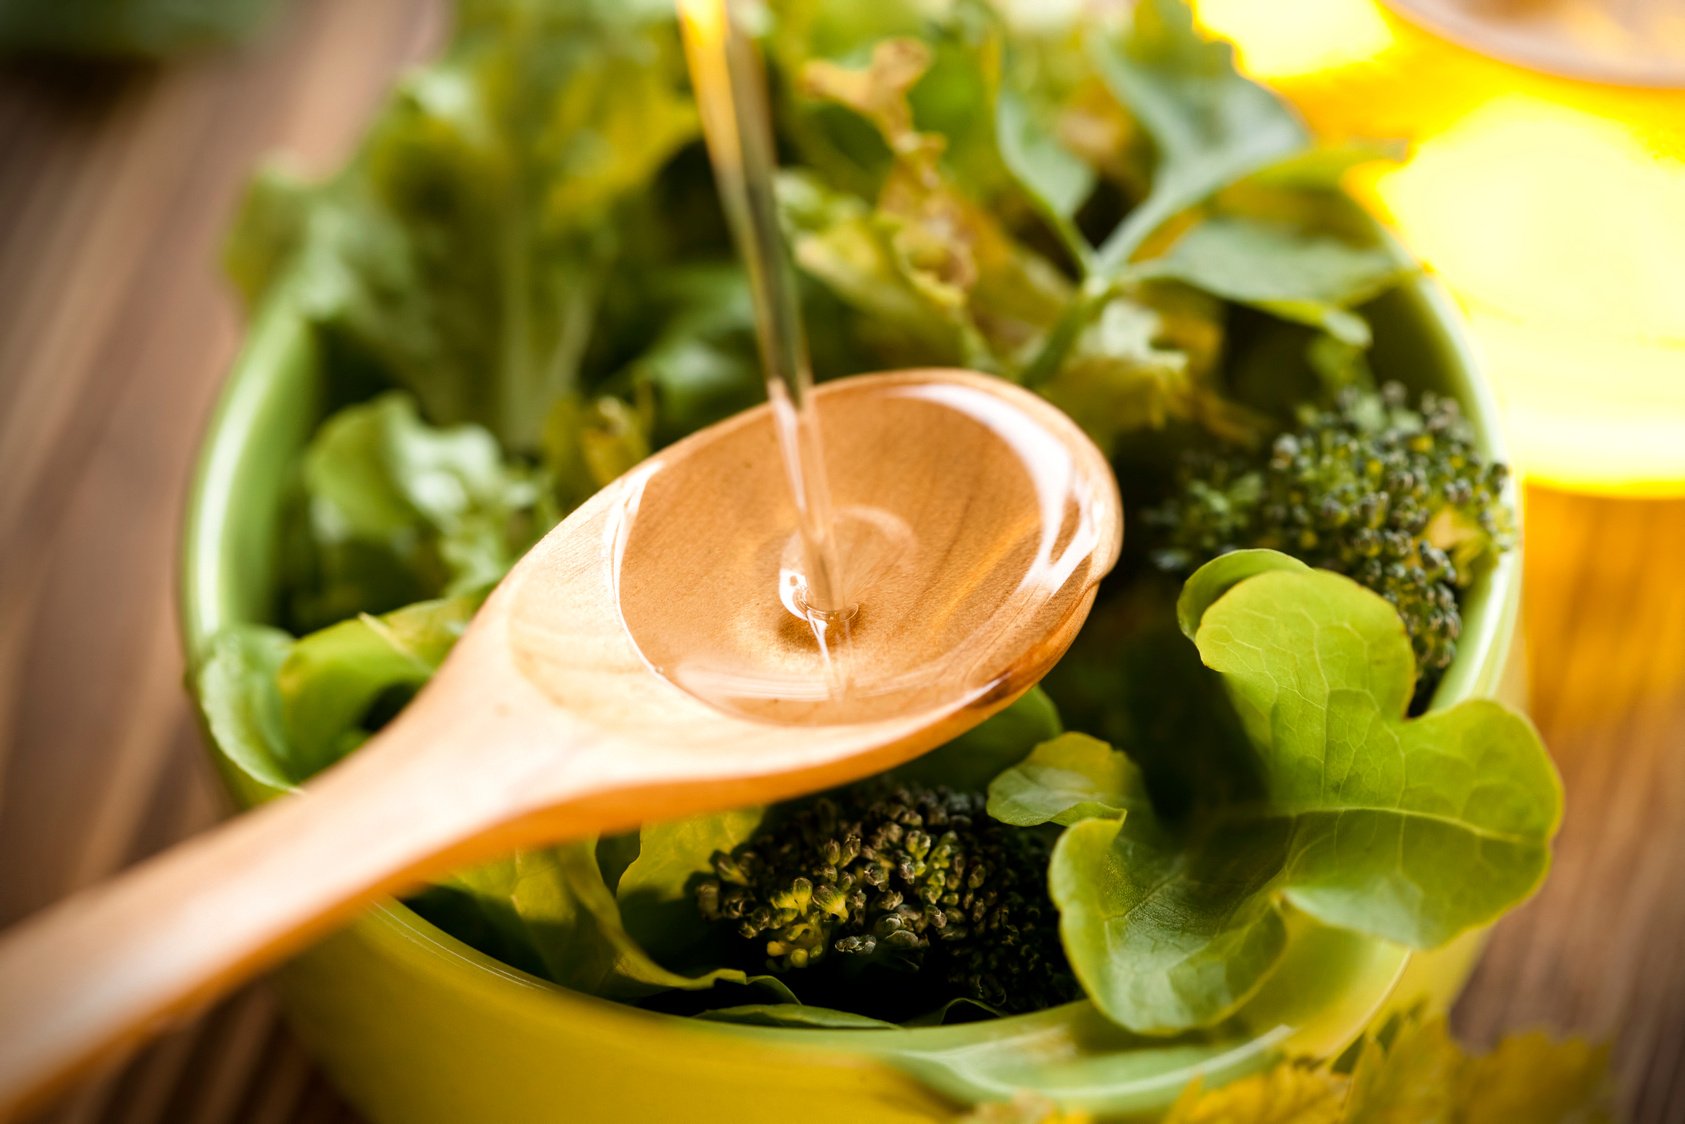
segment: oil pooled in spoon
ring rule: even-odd
[[[1001,661],[1008,631],[1053,636],[1067,615],[1081,610],[1114,553],[1098,540],[1117,501],[1109,477],[1081,464],[1052,421],[1053,408],[1016,389],[1009,399],[985,377],[910,373],[830,382],[816,393],[827,422],[826,466],[833,486],[844,587],[858,595],[845,643],[821,646],[798,596],[800,548],[791,541],[796,512],[785,483],[766,469],[778,452],[774,428],[766,411],[746,415],[689,460],[685,472],[665,473],[660,455],[640,469],[616,526],[614,556],[621,618],[646,661],[670,682],[722,710],[766,721],[816,725],[889,719],[926,708],[1021,688]],[[699,559],[690,583],[671,581],[673,558]],[[991,481],[986,492],[973,487],[967,476]]]

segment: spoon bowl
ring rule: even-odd
[[[216,996],[378,898],[464,864],[517,849],[826,788],[888,768],[971,728],[1033,686],[1072,641],[1121,545],[1122,505],[1106,459],[1070,420],[1028,391],[969,371],[925,370],[839,380],[818,391],[823,411],[869,411],[902,439],[895,449],[862,437],[834,453],[833,482],[849,496],[916,529],[915,565],[895,570],[894,554],[864,591],[859,638],[841,649],[861,657],[820,698],[716,696],[664,656],[738,636],[731,623],[781,598],[721,555],[745,520],[772,529],[780,517],[750,485],[772,465],[755,450],[774,447],[768,408],[752,410],[675,444],[587,501],[527,554],[492,594],[432,683],[377,738],[293,797],[277,801],[21,924],[0,946],[0,1116],[35,1103],[95,1059],[143,1038],[169,1016]],[[757,682],[801,684],[815,652],[788,626],[735,653]],[[948,467],[940,479],[907,474],[908,463]]]

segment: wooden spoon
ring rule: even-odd
[[[935,370],[864,376],[821,386],[819,404],[840,438],[827,455],[842,511],[862,505],[915,528],[914,568],[881,556],[849,641],[859,705],[806,691],[815,640],[776,603],[776,550],[744,547],[748,527],[793,527],[775,466],[776,448],[766,406],[728,420],[668,448],[587,502],[541,541],[494,591],[431,684],[372,742],[304,787],[21,924],[0,942],[0,1115],[34,1105],[93,1061],[141,1039],[334,927],[374,900],[460,866],[531,846],[817,790],[883,770],[951,738],[1013,701],[1046,672],[1072,641],[1121,545],[1121,503],[1107,461],[1070,420],[1031,393],[985,375]],[[663,676],[692,648],[760,666],[760,683],[789,684],[791,698],[774,691],[726,691],[713,706]]]

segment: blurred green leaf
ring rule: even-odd
[[[546,422],[542,436],[544,468],[543,478],[552,510],[563,515],[647,457],[652,449],[653,403],[646,397],[635,406],[612,395],[583,400],[569,393],[556,398]]]
[[[404,80],[350,167],[333,182],[311,187],[272,174],[254,187],[229,248],[229,267],[251,301],[284,279],[303,312],[415,394],[429,417],[445,425],[471,420],[487,426],[511,449],[534,450],[551,400],[579,387],[579,366],[591,343],[603,290],[631,233],[625,227],[651,176],[696,133],[695,116],[670,20],[629,5],[508,3],[466,4],[448,56]]]
[[[1319,142],[1306,149],[1266,165],[1247,178],[1246,183],[1259,187],[1314,192],[1332,192],[1339,189],[1346,174],[1356,168],[1378,162],[1399,162],[1408,154],[1408,143],[1397,140],[1354,138],[1338,142]]]
[[[801,77],[808,94],[847,107],[874,126],[893,158],[871,211],[837,201],[828,209],[839,219],[828,226],[829,238],[815,243],[815,228],[795,241],[795,257],[804,268],[839,288],[847,298],[881,314],[889,310],[877,290],[888,287],[910,297],[899,317],[907,331],[918,332],[920,319],[945,322],[966,366],[1010,374],[1028,358],[1069,297],[1069,284],[1049,262],[1012,237],[995,216],[951,181],[940,160],[948,142],[944,135],[917,129],[908,95],[931,66],[932,50],[919,39],[899,38],[878,42],[866,67],[851,68],[821,59],[808,62]],[[796,207],[793,215],[813,214]]]
[[[998,95],[996,107],[996,125],[1001,154],[1008,167],[1050,216],[1068,220],[1093,188],[1096,177],[1092,169],[1059,141],[1050,112],[1036,108],[1024,93],[1004,86]]]
[[[365,404],[348,407],[326,421],[306,451],[301,474],[302,524],[291,546],[294,618],[307,627],[342,619],[361,610],[483,588],[497,581],[554,519],[554,506],[544,503],[537,474],[505,459],[492,435],[477,426],[431,427],[418,416],[413,399],[391,392]],[[586,478],[570,490],[589,495],[599,484]]]
[[[1504,1037],[1492,1052],[1466,1059],[1458,1076],[1457,1119],[1461,1124],[1495,1124],[1509,1120],[1531,1124],[1613,1124],[1612,1085],[1608,1071],[1611,1048],[1574,1038],[1558,1040],[1536,1031]]]
[[[366,614],[308,635],[294,643],[277,671],[289,777],[300,782],[355,750],[432,676],[456,642],[483,600],[484,591],[406,607],[381,617]]]
[[[619,392],[652,395],[653,441],[662,445],[764,400],[764,380],[754,334],[753,308],[745,275],[737,263],[691,262],[649,280],[647,296],[659,327],[639,354],[620,371],[611,385]]]
[[[237,626],[214,635],[192,673],[199,703],[209,734],[226,761],[245,779],[254,783],[246,788],[255,794],[269,795],[290,789],[299,778],[288,771],[288,752],[276,676],[294,640],[284,632],[260,626]]]
[[[277,6],[276,0],[11,0],[0,4],[0,54],[34,52],[71,55],[158,58],[246,39],[262,27]]]
[[[1291,109],[1273,94],[1240,75],[1233,65],[1233,49],[1226,43],[1205,38],[1196,31],[1191,11],[1184,0],[1139,0],[1129,32],[1120,38],[1097,32],[1089,38],[1094,65],[1119,100],[1152,137],[1156,152],[1150,192],[1100,248],[1096,266],[1103,273],[1121,268],[1150,235],[1174,215],[1200,203],[1228,184],[1308,148],[1310,136]]]
[[[1046,398],[1071,416],[1108,455],[1115,453],[1124,435],[1145,429],[1161,429],[1173,421],[1196,421],[1208,430],[1230,440],[1251,440],[1268,429],[1268,422],[1221,392],[1213,377],[1223,338],[1222,305],[1199,293],[1170,286],[1131,286],[1111,296],[1100,307],[1052,378],[1036,387]]]
[[[1190,1084],[1165,1118],[1164,1124],[1607,1124],[1614,1119],[1610,1109],[1606,1049],[1576,1039],[1554,1040],[1538,1032],[1507,1037],[1489,1054],[1469,1054],[1450,1035],[1443,1016],[1426,1017],[1416,1013],[1369,1030],[1356,1046],[1356,1064],[1292,1060],[1218,1088],[1206,1089],[1197,1081]]]
[[[1240,215],[1213,215],[1179,236],[1166,252],[1132,268],[1130,274],[1138,278],[1181,281],[1216,296],[1320,329],[1345,343],[1365,348],[1371,339],[1367,323],[1351,309],[1374,298],[1416,270],[1382,244],[1357,245],[1337,237]]]

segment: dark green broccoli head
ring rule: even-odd
[[[728,928],[753,966],[779,973],[852,973],[865,970],[914,970],[923,984],[936,984],[934,998],[971,998],[1008,1012],[1037,1009],[1078,997],[1079,992],[1059,943],[1056,913],[1045,888],[1049,845],[1043,833],[1003,825],[984,814],[984,796],[938,788],[871,782],[784,806],[765,829],[734,851],[713,856],[717,876],[699,884],[698,903],[703,916]]]
[[[1167,571],[1188,572],[1215,556],[1240,548],[1269,548],[1291,554],[1312,565],[1345,574],[1388,599],[1399,611],[1411,636],[1425,693],[1453,659],[1462,624],[1456,593],[1469,584],[1478,565],[1512,544],[1514,519],[1502,499],[1507,469],[1482,457],[1455,400],[1429,393],[1414,410],[1402,386],[1390,383],[1379,392],[1346,391],[1332,410],[1306,412],[1298,429],[1280,435],[1268,450],[1190,451],[1181,468],[1177,495],[1143,515],[1159,541],[1153,560]]]

